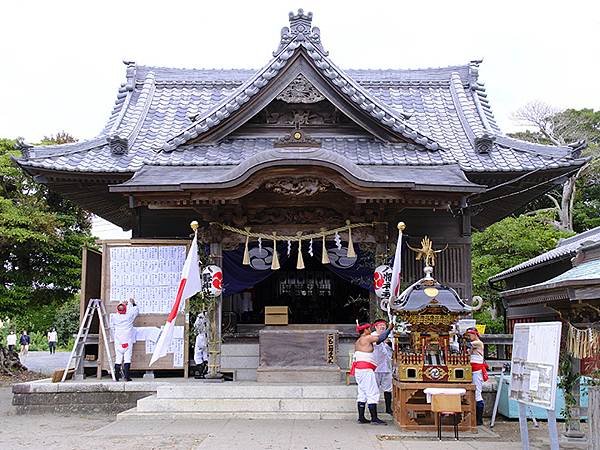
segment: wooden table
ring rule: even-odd
[[[470,383],[438,383],[400,382],[394,379],[393,384],[393,403],[394,419],[396,423],[402,430],[413,431],[436,431],[435,415],[431,410],[431,403],[427,403],[426,394],[422,391],[427,388],[462,388],[466,390],[466,394],[462,396],[462,400],[461,405],[462,409],[461,420],[459,424],[459,430],[477,432],[476,417],[475,386]],[[452,429],[451,425],[443,428]]]

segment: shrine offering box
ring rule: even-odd
[[[265,306],[265,325],[288,325],[288,306]]]

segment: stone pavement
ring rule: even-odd
[[[26,357],[20,361],[31,371],[41,373],[47,375],[51,375],[56,369],[64,369],[69,358],[70,352],[57,352],[51,355],[48,351],[30,351]]]
[[[301,450],[324,449],[356,449],[361,447],[375,449],[472,449],[489,450],[519,449],[518,434],[518,424],[514,422],[499,423],[493,433],[484,428],[476,435],[467,433],[461,434],[461,440],[456,442],[449,436],[439,443],[432,435],[424,436],[418,433],[402,433],[393,425],[384,426],[360,425],[351,420],[259,420],[237,419],[209,420],[185,419],[128,419],[116,421],[114,416],[75,415],[65,416],[44,414],[40,415],[16,416],[11,403],[11,387],[0,387],[0,419],[2,426],[0,433],[0,449],[109,449],[113,450],[183,449],[297,449]],[[532,448],[547,448],[547,444],[539,438],[532,438]]]

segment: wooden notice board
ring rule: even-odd
[[[109,317],[116,312],[116,306],[121,302],[133,297],[140,311],[134,325],[138,331],[137,340],[133,347],[131,370],[154,370],[181,369],[187,378],[189,357],[188,320],[184,311],[186,306],[183,302],[175,321],[174,338],[169,352],[150,367],[149,363],[158,331],[165,323],[176,296],[182,270],[190,243],[189,240],[139,239],[111,240],[102,241],[102,274],[101,287],[102,299]],[[109,369],[101,342],[99,371]],[[114,345],[111,340],[109,346],[114,362]]]

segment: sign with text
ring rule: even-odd
[[[516,324],[513,333],[513,346],[510,390],[509,395],[511,399],[527,404],[547,409],[554,410],[557,384],[561,330],[562,326],[561,322],[542,322],[540,323],[530,323]]]

